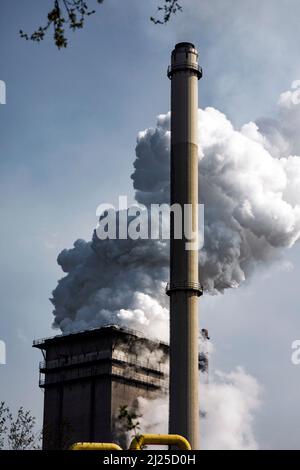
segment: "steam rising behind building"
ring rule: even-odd
[[[141,397],[152,399],[166,393],[168,382],[168,345],[162,342],[150,340],[137,332],[115,326],[109,326],[98,329],[94,329],[74,334],[59,336],[35,342],[34,347],[41,349],[45,359],[40,365],[40,386],[45,390],[44,407],[44,434],[43,449],[65,449],[72,443],[81,441],[102,442],[122,441],[122,435],[118,421],[118,414],[121,406],[134,407],[136,398]]]
[[[89,441],[94,442],[118,442],[125,447],[126,431],[118,417],[121,406],[128,406],[129,410],[136,410],[138,398],[150,400],[167,395],[168,388],[169,360],[169,346],[161,341],[150,340],[138,332],[113,325],[96,329],[35,341],[34,346],[42,351],[45,360],[40,363],[40,378],[39,383],[45,394],[44,399],[43,449],[63,449],[75,442]],[[199,355],[199,367],[203,372],[207,366],[207,358],[203,355]]]

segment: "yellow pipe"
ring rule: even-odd
[[[172,445],[177,447],[182,450],[191,450],[191,447],[188,441],[183,436],[172,434],[167,435],[163,434],[145,434],[134,438],[130,445],[130,450],[141,450],[143,445]]]
[[[70,448],[70,450],[96,450],[94,451],[105,450],[109,451],[118,450],[123,450],[119,445],[112,443],[96,443],[80,442],[78,443],[74,443]]]

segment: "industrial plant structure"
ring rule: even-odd
[[[191,209],[190,217],[182,219],[182,238],[174,237],[174,218],[171,210],[170,278],[166,293],[170,296],[170,345],[149,339],[139,333],[115,326],[109,326],[43,340],[35,342],[33,346],[43,351],[44,361],[40,365],[40,385],[45,391],[44,404],[43,449],[62,449],[77,441],[104,442],[122,442],[117,424],[117,416],[121,405],[133,406],[138,396],[152,399],[168,391],[170,395],[169,430],[171,434],[179,434],[187,438],[193,449],[199,449],[199,370],[208,371],[208,358],[199,353],[198,297],[202,294],[198,270],[198,136],[197,132],[198,82],[202,75],[198,62],[198,54],[193,44],[185,42],[175,45],[167,75],[171,80],[171,204],[179,204],[184,211],[187,204]],[[193,239],[187,236],[185,223],[188,219],[188,234],[194,233]],[[203,338],[208,339],[207,330],[202,330]],[[170,359],[170,377],[168,377],[168,363]]]
[[[150,400],[167,395],[169,384],[169,345],[160,341],[150,340],[136,331],[112,325],[104,327],[35,341],[33,346],[42,351],[44,360],[40,364],[40,373],[39,384],[44,393],[43,446],[43,450],[65,449],[75,442],[116,442],[125,448],[126,442],[126,430],[118,418],[121,406],[128,406],[129,410],[138,412],[138,398],[143,397]],[[199,371],[204,373],[208,372],[208,356],[204,350],[199,355]],[[202,336],[206,340],[206,330],[202,330]]]
[[[141,397],[152,399],[167,392],[168,384],[168,344],[148,339],[137,332],[116,326],[108,326],[82,332],[35,341],[33,346],[43,351],[44,361],[40,363],[40,376],[39,385],[44,391],[43,449],[65,449],[75,442],[117,442],[123,445],[125,432],[118,418],[121,406],[128,406],[129,410],[136,407],[136,398]]]
[[[198,316],[198,298],[202,293],[202,289],[199,283],[198,262],[198,123],[197,115],[198,111],[198,81],[203,74],[198,64],[198,54],[193,43],[183,42],[176,45],[171,57],[171,64],[168,70],[168,76],[171,81],[171,205],[179,204],[183,213],[190,208],[189,218],[182,217],[182,237],[177,239],[174,229],[174,217],[171,212],[170,275],[170,283],[167,289],[167,293],[170,297],[170,406],[169,431],[184,436],[190,442],[192,449],[198,449],[200,444],[199,427],[199,406],[198,337],[199,333]],[[188,232],[184,225],[188,219]],[[189,245],[193,233],[193,246]]]

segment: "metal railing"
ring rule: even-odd
[[[99,351],[95,353],[88,353],[87,355],[73,356],[65,358],[56,359],[48,361],[41,361],[39,364],[40,370],[52,370],[54,369],[68,367],[91,363],[92,362],[104,360],[116,360],[138,368],[141,368],[149,370],[154,371],[161,374],[166,373],[167,369],[167,365],[165,362],[161,362],[155,363],[154,360],[140,360],[138,356],[132,355],[127,355],[114,351],[112,353],[109,351]]]
[[[39,381],[39,386],[42,387],[49,385],[52,385],[56,383],[69,382],[76,380],[104,375],[108,375],[112,377],[119,377],[131,382],[139,383],[148,386],[167,391],[167,386],[168,380],[167,376],[159,378],[157,378],[147,375],[142,375],[135,372],[130,371],[129,373],[128,369],[122,370],[123,369],[114,368],[110,370],[106,367],[98,368],[93,368],[77,369],[71,370],[67,373],[61,374],[50,374],[45,377],[40,376]]]
[[[203,73],[202,68],[202,67],[195,63],[189,62],[185,62],[177,64],[169,65],[167,71],[167,77],[171,79],[174,73],[178,71],[185,71],[190,70],[195,71],[197,75],[199,80],[201,78]]]
[[[33,346],[38,346],[44,344],[46,341],[56,339],[62,338],[66,338],[74,335],[92,332],[106,328],[111,328],[126,333],[130,334],[139,338],[144,338],[152,342],[156,342],[165,346],[168,346],[168,343],[154,338],[149,338],[139,331],[130,328],[124,327],[114,324],[110,324],[106,325],[93,328],[89,328],[88,330],[81,330],[74,332],[66,334],[57,335],[50,337],[33,340]]]
[[[110,358],[111,354],[110,350],[104,350],[106,351],[101,351],[73,356],[61,357],[63,358],[49,360],[47,361],[42,361],[39,363],[40,369],[53,369],[62,367],[66,367],[74,365],[79,365],[81,364],[103,359]]]
[[[203,289],[202,285],[198,282],[181,282],[179,283],[167,283],[166,286],[165,290],[167,295],[171,295],[169,294],[173,291],[184,290],[191,290],[196,292],[199,297],[203,294]]]

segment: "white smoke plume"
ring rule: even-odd
[[[213,108],[200,109],[198,114],[199,128],[200,200],[205,206],[205,236],[204,247],[200,252],[200,278],[206,293],[215,294],[240,285],[259,267],[268,265],[282,256],[283,250],[290,247],[300,238],[300,142],[298,130],[300,114],[300,82],[295,82],[291,90],[281,94],[276,119],[263,119],[245,124],[240,130],[236,130],[225,115]],[[100,240],[94,235],[91,243],[79,239],[71,250],[63,250],[57,260],[67,275],[61,279],[53,293],[54,315],[54,326],[66,332],[114,323],[132,327],[167,340],[167,298],[164,292],[164,284],[168,279],[168,244],[162,241],[152,240]],[[135,169],[132,176],[137,202],[145,204],[169,202],[169,180],[170,114],[158,116],[156,127],[140,132],[137,139]]]
[[[205,417],[201,421],[201,434],[202,448],[208,450],[254,450],[258,449],[258,444],[254,435],[254,413],[260,408],[261,402],[261,394],[262,390],[256,379],[252,376],[246,373],[242,368],[238,367],[237,369],[227,374],[217,371],[212,382],[208,384],[202,384],[201,388],[202,392],[201,409]]]
[[[148,240],[99,240],[95,235],[90,243],[77,239],[72,250],[63,250],[58,257],[58,262],[68,275],[60,280],[54,292],[52,301],[55,306],[54,314],[55,318],[54,326],[58,326],[64,333],[111,324],[119,324],[145,332],[149,335],[168,340],[168,316],[167,301],[164,291],[164,281],[167,277],[167,252],[160,242]],[[164,257],[166,269],[162,268],[162,264]]]
[[[200,448],[204,450],[255,450],[259,448],[254,435],[254,413],[259,410],[261,403],[261,396],[262,390],[255,378],[245,372],[242,368],[239,367],[227,374],[217,371],[209,384],[201,383],[201,433]],[[168,433],[168,395],[152,400],[148,400],[142,397],[138,397],[136,410],[139,417],[138,419],[142,433]]]

